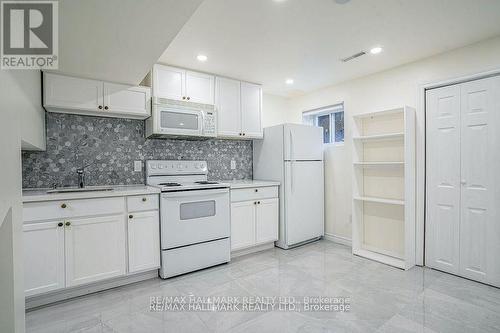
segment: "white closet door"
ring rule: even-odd
[[[441,270],[456,274],[459,272],[459,244],[460,198],[460,85],[455,85],[428,91],[426,95],[427,123],[427,140],[426,144],[427,150],[427,208],[426,231],[426,265]]]
[[[494,283],[492,275],[494,271],[493,265],[499,265],[498,252],[493,251],[496,243],[500,242],[500,236],[498,226],[500,222],[498,217],[493,211],[494,206],[499,204],[498,199],[495,203],[495,190],[498,194],[499,184],[494,182],[495,174],[500,172],[499,156],[500,144],[498,133],[500,129],[499,124],[496,120],[500,109],[496,103],[499,99],[494,85],[498,78],[490,78],[461,84],[461,179],[462,193],[461,200],[460,241],[460,275],[479,281]],[[490,238],[489,235],[496,235],[496,239]]]
[[[426,229],[426,265],[438,269],[490,284],[500,286],[500,262],[497,255],[500,251],[500,220],[498,216],[500,210],[500,77],[494,77],[427,91],[427,149],[427,206]]]

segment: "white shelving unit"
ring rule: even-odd
[[[403,269],[409,269],[415,265],[415,110],[407,106],[353,116],[353,177],[352,248],[353,254],[361,256]]]

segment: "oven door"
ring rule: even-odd
[[[229,189],[215,189],[169,192],[162,193],[161,200],[161,246],[163,250],[194,244],[217,239],[225,238],[230,236],[230,208]]]
[[[175,107],[155,106],[155,112],[158,119],[158,129],[161,134],[174,135],[178,135],[199,136],[203,135],[203,111],[194,109]]]

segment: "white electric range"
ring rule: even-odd
[[[208,170],[206,161],[150,160],[146,162],[146,185],[156,186],[161,189],[160,206],[161,244],[161,263],[160,274],[161,278],[167,278],[223,263],[230,262],[230,209],[229,184],[207,181]]]

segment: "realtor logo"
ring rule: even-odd
[[[58,1],[1,1],[1,35],[2,39],[1,44],[1,69],[58,69]]]

